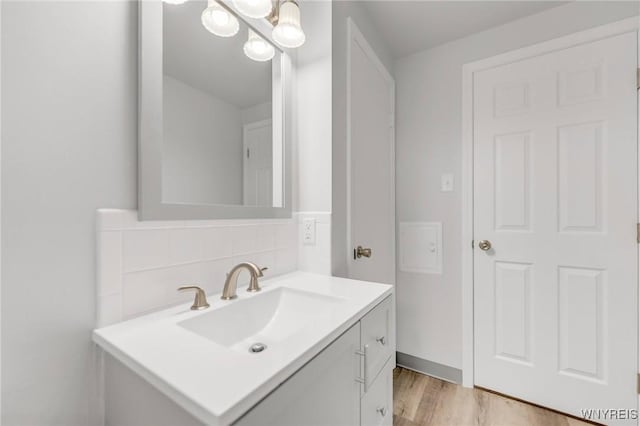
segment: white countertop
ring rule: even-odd
[[[218,295],[208,295],[211,308],[200,311],[191,311],[188,303],[131,320],[95,330],[92,339],[107,352],[134,371],[200,421],[214,426],[231,424],[288,378],[355,323],[367,312],[392,293],[393,286],[300,272],[296,272],[260,282],[264,291],[257,293],[247,293],[244,287],[238,289],[238,299],[227,301],[220,300]],[[262,352],[259,357],[254,354],[234,352],[182,327],[178,323],[281,287],[285,287],[345,299],[321,321],[311,322],[297,339],[293,348],[276,348]]]

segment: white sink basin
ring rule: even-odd
[[[310,325],[331,315],[335,307],[345,302],[345,299],[284,287],[281,287],[249,298],[235,301],[227,306],[178,323],[177,325],[227,348],[247,353],[252,345],[259,343],[266,346],[263,352],[290,339],[294,339]]]

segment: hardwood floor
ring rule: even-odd
[[[511,399],[484,390],[467,388],[398,367],[394,371],[394,411],[393,426],[473,426],[477,425],[490,426],[578,426],[590,424],[549,410]]]

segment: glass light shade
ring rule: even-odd
[[[239,30],[239,23],[238,19],[222,6],[214,0],[208,0],[208,6],[202,13],[201,18],[203,26],[209,31],[217,36],[226,37],[233,37]]]
[[[271,13],[272,9],[272,4],[271,0],[233,0],[233,2],[239,12],[248,17],[253,18],[265,18]]]
[[[300,18],[300,11],[298,5],[290,1],[285,1],[280,7],[278,21],[277,25],[274,27],[272,35],[274,40],[283,47],[290,48],[296,48],[301,46],[305,41],[305,35],[301,27]]]
[[[261,62],[269,61],[274,57],[275,51],[274,47],[251,29],[248,29],[248,39],[244,45],[244,53],[251,59]]]
[[[175,5],[179,5],[184,3],[188,0],[163,0],[164,3]]]

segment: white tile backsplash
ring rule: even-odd
[[[122,260],[124,272],[130,272],[160,267],[169,263],[169,230],[165,229],[147,229],[149,230],[136,229],[123,231],[123,247]]]
[[[169,235],[169,264],[176,264],[192,262],[196,262],[204,260],[203,251],[204,253],[204,240],[205,234],[203,229],[195,228],[182,228],[180,229],[171,229],[168,231]]]
[[[122,233],[118,231],[107,231],[98,233],[98,245],[101,249],[97,251],[98,258],[97,259],[98,289],[97,294],[100,296],[112,295],[121,292],[122,272]]]
[[[255,250],[257,246],[258,230],[258,225],[247,225],[245,226],[238,226],[231,228],[232,240],[232,255],[240,255],[250,253]],[[261,247],[257,251],[263,250]]]
[[[204,228],[203,232],[204,244],[204,259],[217,259],[225,257],[231,257],[232,253],[231,227],[210,227],[208,228]]]
[[[226,274],[233,265],[241,261],[250,261],[269,269],[264,272],[266,278],[294,271],[298,268],[298,219],[203,221],[151,221],[139,222],[135,210],[99,209],[97,213],[97,280],[98,326],[103,326],[192,299],[194,294],[177,292],[177,288],[182,285],[194,284],[203,287],[208,294],[221,292]],[[239,282],[239,292],[248,281],[244,275]]]

